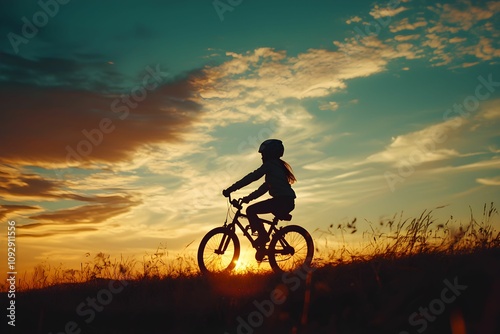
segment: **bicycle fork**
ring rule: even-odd
[[[223,255],[227,249],[228,246],[231,238],[229,233],[225,233],[222,238],[221,243],[220,243],[218,248],[214,250],[214,253],[219,255]]]

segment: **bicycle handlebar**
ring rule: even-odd
[[[231,204],[232,205],[236,208],[240,210],[242,209],[242,199],[237,199],[239,200],[234,199],[234,200],[231,199],[231,195],[229,193],[229,198],[228,196],[229,201]]]

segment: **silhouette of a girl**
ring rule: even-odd
[[[257,169],[244,177],[223,191],[222,193],[226,198],[233,192],[259,179],[265,175],[265,181],[259,188],[242,199],[244,203],[248,203],[253,200],[263,195],[268,191],[272,198],[251,205],[247,207],[246,212],[252,231],[258,233],[258,237],[256,240],[258,247],[263,246],[269,241],[268,237],[262,222],[257,215],[267,213],[273,213],[274,215],[281,216],[287,214],[294,209],[296,196],[294,191],[291,186],[296,180],[291,167],[288,163],[280,159],[284,153],[284,147],[282,141],[277,139],[268,139],[261,144],[258,151],[262,156],[263,164]]]

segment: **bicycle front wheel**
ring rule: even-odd
[[[235,266],[240,254],[240,247],[239,240],[234,232],[227,228],[223,227],[219,227],[209,231],[202,240],[199,247],[197,257],[199,267],[202,273],[219,273],[231,271]]]
[[[314,252],[314,245],[311,235],[302,227],[295,225],[291,225],[282,228],[276,233],[271,242],[269,248],[269,261],[272,268],[275,272],[290,272],[302,268],[307,270],[309,268],[313,258]]]

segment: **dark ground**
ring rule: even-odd
[[[273,333],[404,334],[408,333],[445,334],[500,334],[500,249],[489,249],[461,255],[425,254],[394,260],[384,258],[319,268],[311,273],[308,281],[305,271],[282,275],[257,275],[208,277],[204,276],[123,282],[102,280],[81,284],[67,284],[16,294],[16,327],[7,326],[7,319],[3,315],[2,333],[69,333],[128,333],[132,334],[165,333]],[[2,294],[2,308],[6,314],[6,295]]]

